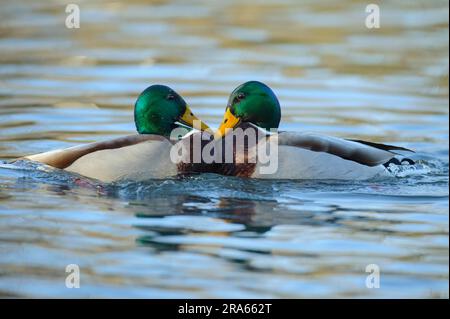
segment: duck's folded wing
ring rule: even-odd
[[[38,154],[26,156],[23,158],[39,162],[58,168],[63,169],[69,166],[80,158],[86,155],[100,150],[115,149],[124,147],[152,140],[163,140],[166,138],[158,135],[145,135],[137,134],[104,141],[96,142],[72,147],[64,149],[60,149]]]
[[[353,161],[368,166],[375,166],[386,163],[396,155],[395,150],[412,151],[405,148],[389,145],[362,141],[360,140],[350,140],[313,133],[282,132],[277,135],[279,146],[284,145],[298,147],[317,152],[326,152],[340,157],[344,159]]]

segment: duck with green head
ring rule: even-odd
[[[396,151],[412,151],[402,147],[357,140],[334,137],[315,133],[297,132],[282,132],[278,131],[281,115],[280,103],[272,90],[266,84],[256,81],[249,81],[237,87],[230,95],[223,120],[215,134],[216,141],[222,139],[228,134],[235,134],[237,128],[247,128],[251,127],[266,134],[265,141],[276,151],[271,159],[277,168],[273,170],[264,170],[260,168],[267,166],[256,158],[254,166],[248,166],[243,170],[239,170],[227,168],[225,171],[235,175],[259,178],[290,179],[366,179],[381,175],[391,175],[388,168],[390,164],[413,163],[410,159],[398,160]],[[235,167],[241,165],[234,162]],[[259,153],[253,150],[253,154]],[[257,142],[256,147],[261,143]]]
[[[134,120],[138,134],[118,138],[111,140],[98,142],[27,156],[26,159],[43,163],[53,167],[80,174],[84,176],[107,182],[122,180],[133,180],[138,181],[153,178],[163,178],[179,174],[179,165],[170,160],[170,150],[174,143],[178,141],[179,134],[172,140],[171,135],[176,128],[178,132],[187,133],[190,129],[195,127],[202,131],[209,130],[208,126],[196,117],[182,97],[169,87],[162,85],[152,85],[143,91],[136,100],[134,111]]]

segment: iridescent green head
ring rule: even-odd
[[[223,122],[216,133],[216,137],[224,136],[226,128],[233,128],[242,122],[248,122],[267,130],[274,129],[278,129],[281,117],[281,113],[279,101],[273,91],[266,85],[257,81],[249,81],[237,87],[230,95],[225,113]]]
[[[198,119],[192,112],[182,97],[169,87],[162,85],[152,85],[143,91],[139,96],[135,104],[134,113],[134,118],[137,131],[141,134],[155,134],[169,137],[173,129],[187,125],[185,126],[194,127],[194,121],[198,121],[199,127],[202,131],[210,128]]]

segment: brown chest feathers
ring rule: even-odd
[[[248,130],[236,130],[220,140],[214,140],[212,136],[206,133],[195,133],[186,138],[181,141],[184,145],[186,153],[181,162],[177,166],[179,174],[196,173],[213,173],[230,176],[251,177],[255,171],[257,162],[257,139],[253,138]],[[250,126],[249,130],[255,130],[254,134],[256,134],[256,129]],[[196,143],[193,139],[197,139]]]

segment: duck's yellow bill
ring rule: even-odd
[[[207,124],[206,124],[195,116],[189,107],[186,104],[186,109],[184,113],[179,120],[182,123],[199,130],[203,131],[207,131],[211,132],[212,131]]]
[[[234,116],[231,112],[229,106],[224,114],[224,118],[220,126],[216,132],[215,131],[214,137],[215,139],[219,139],[225,135],[230,129],[232,129],[238,125],[240,121],[240,119]]]

